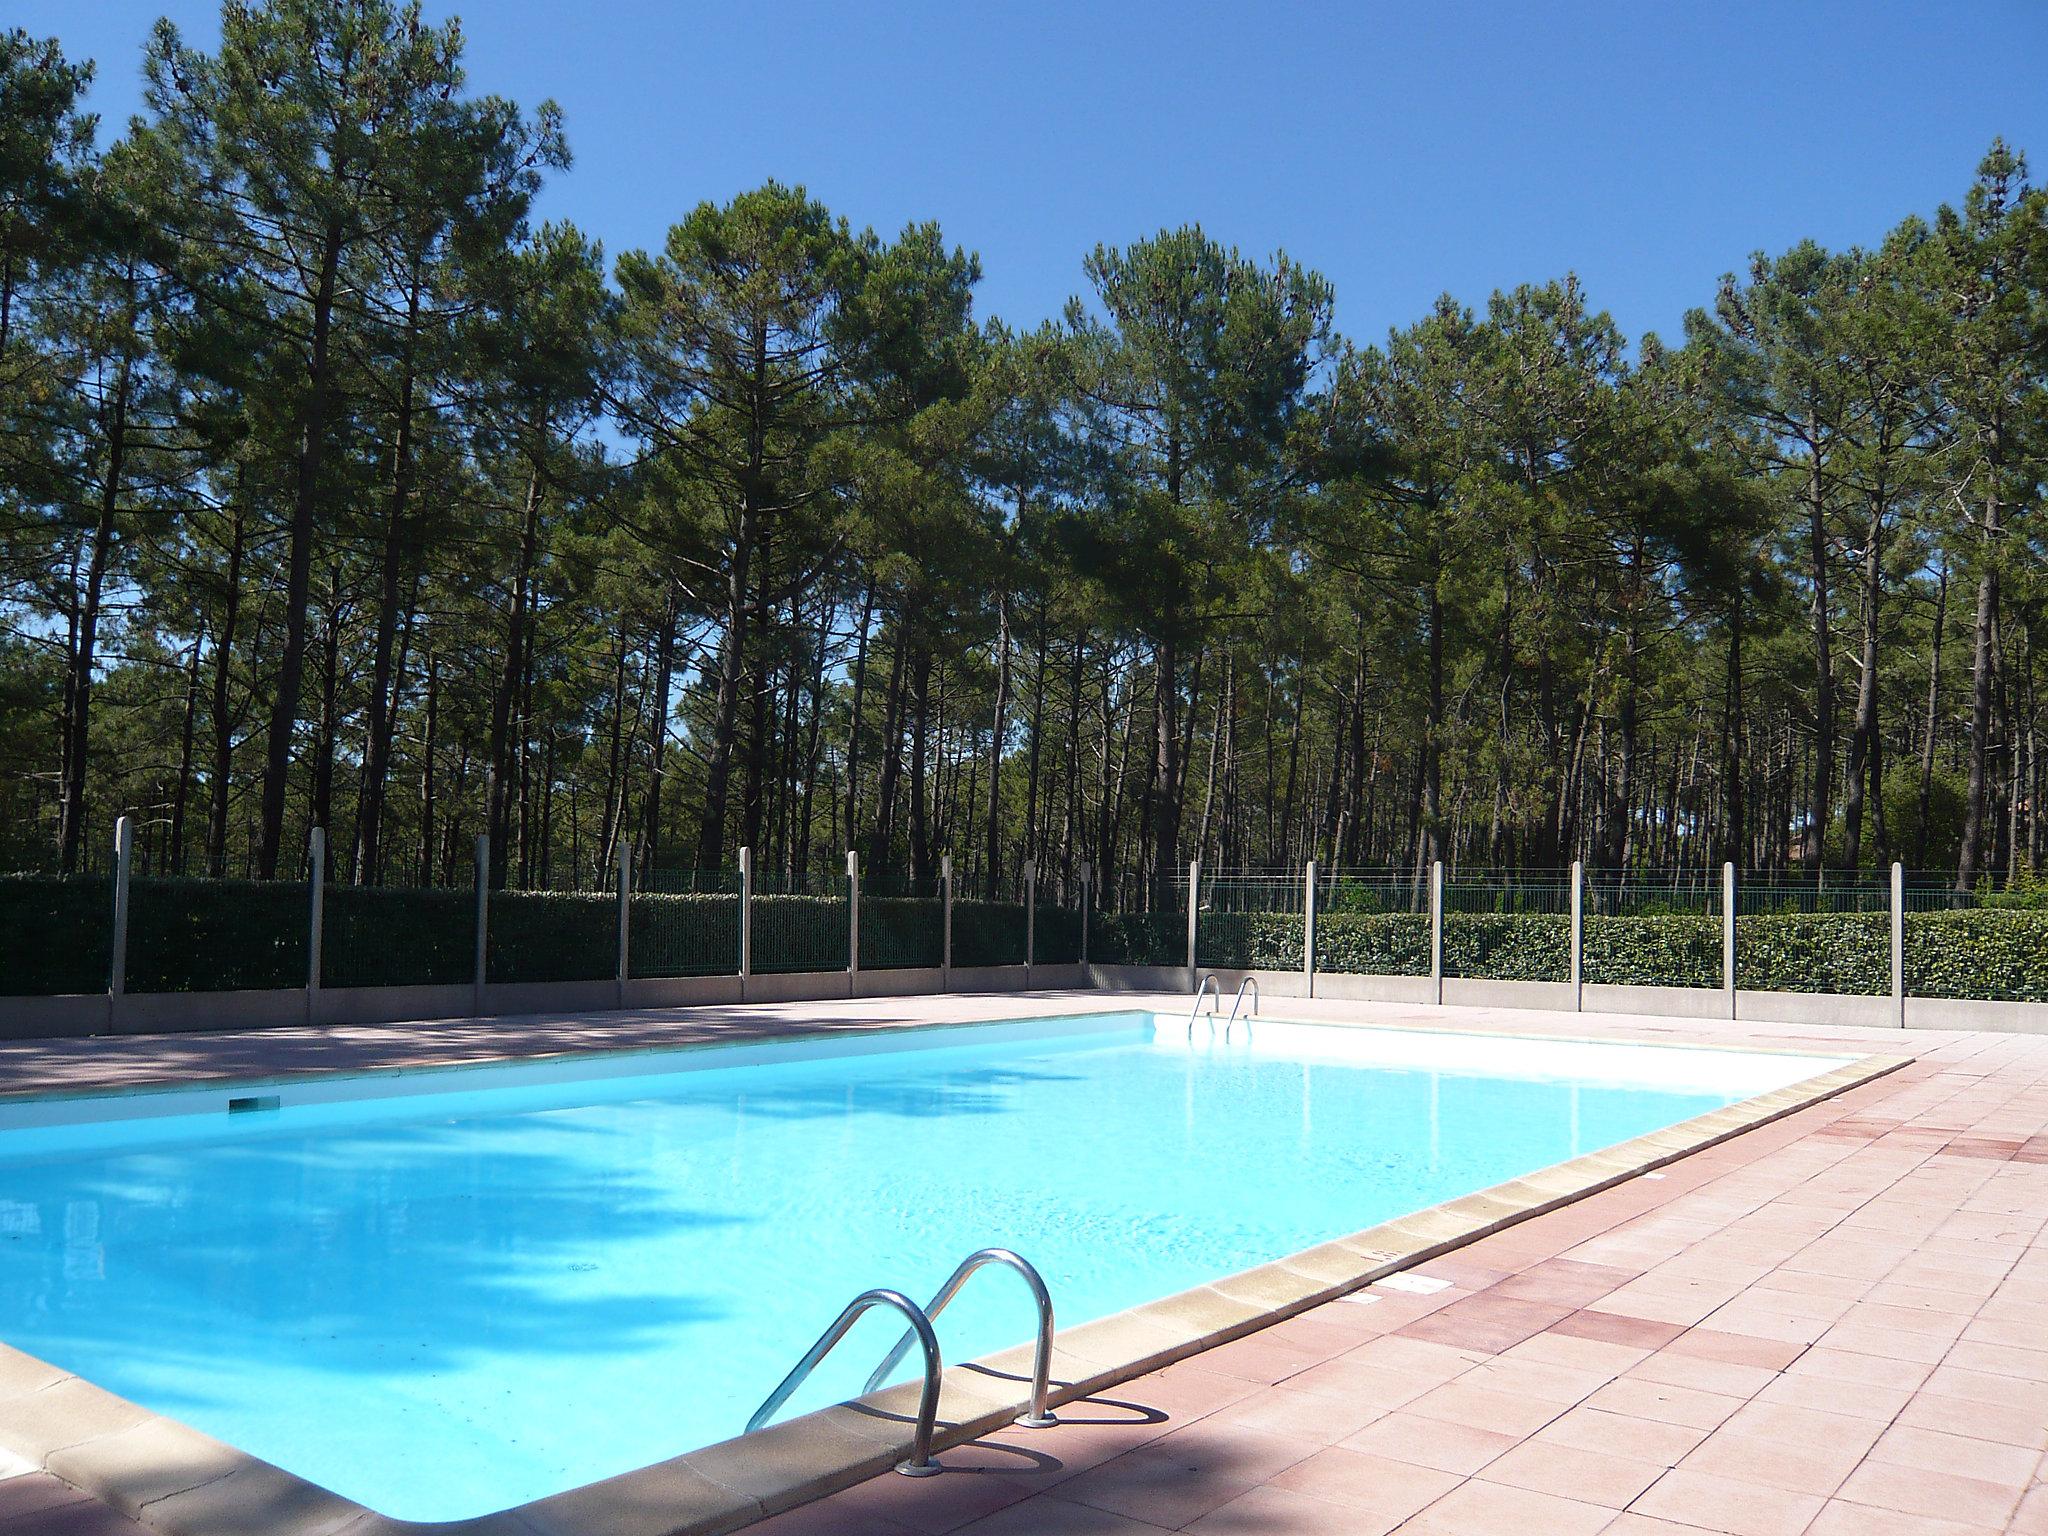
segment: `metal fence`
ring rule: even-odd
[[[328,885],[323,841],[314,835],[306,880],[203,879],[137,874],[124,821],[111,874],[0,876],[0,995],[31,996],[627,980],[778,973],[1107,964],[1426,978],[1445,980],[1692,988],[1737,991],[2048,1002],[2048,902],[2038,890],[1964,892],[1905,877],[1737,878],[1732,870],[1467,872],[1440,867],[1204,873],[1198,864],[1158,887],[1151,911],[1093,911],[1085,873],[1074,905],[1048,899],[1027,863],[1020,900],[978,900],[956,892],[949,859],[935,880],[871,882],[851,857],[844,875],[755,871],[745,850],[738,869],[651,868],[632,878],[629,864],[538,889],[492,889],[481,839],[471,884],[421,887]]]

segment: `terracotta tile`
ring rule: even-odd
[[[1662,1462],[1635,1460],[1532,1438],[1491,1463],[1485,1470],[1485,1479],[1623,1510],[1667,1470]]]
[[[1254,1488],[1183,1527],[1189,1536],[1326,1536],[1337,1531],[1349,1536],[1383,1536],[1400,1522],[1353,1506],[1341,1505],[1267,1484]],[[1050,1524],[1044,1528],[1045,1536],[1063,1536],[1064,1526]]]
[[[1740,1416],[1706,1439],[1679,1464],[1684,1470],[1797,1493],[1824,1497],[1833,1493],[1863,1458],[1865,1444],[1823,1440],[1788,1440],[1778,1436],[1739,1432]]]
[[[1420,1375],[1392,1368],[1377,1366],[1347,1357],[1316,1364],[1288,1379],[1286,1389],[1316,1397],[1363,1404],[1384,1412],[1401,1406],[1441,1383],[1434,1375]]]
[[[2000,1536],[2000,1528],[1968,1525],[1835,1500],[1830,1502],[1807,1530],[1806,1536]]]
[[[1660,1348],[1685,1330],[1679,1325],[1609,1312],[1580,1310],[1552,1325],[1550,1332],[1651,1350]]]
[[[1920,1467],[1908,1467],[1867,1459],[1845,1482],[1839,1492],[1845,1500],[1906,1513],[2000,1528],[2017,1504],[2022,1489]]]
[[[1390,1517],[1390,1524],[1408,1518],[1461,1483],[1460,1475],[1365,1452],[1336,1447],[1321,1451],[1272,1478],[1272,1486],[1368,1510]]]
[[[1686,1386],[1727,1396],[1745,1398],[1752,1396],[1775,1379],[1777,1372],[1760,1367],[1728,1363],[1722,1360],[1684,1354],[1668,1349],[1654,1354],[1630,1369],[1626,1377],[1679,1386]]]
[[[1095,1467],[1058,1487],[1058,1498],[1175,1528],[1187,1524],[1266,1480],[1314,1449],[1289,1439],[1240,1428],[1210,1429],[1199,1424]]]
[[[1155,1536],[1172,1528],[1137,1520],[1103,1509],[1071,1503],[1052,1495],[1044,1495],[998,1512],[960,1528],[959,1536],[1080,1536]]]
[[[1399,1529],[1403,1536],[1529,1536],[1538,1531],[1544,1536],[1594,1536],[1611,1522],[1615,1512],[1605,1507],[1535,1491],[1474,1479],[1459,1486]]]
[[[1505,1350],[1555,1323],[1571,1309],[1488,1294],[1463,1300],[1399,1329],[1400,1336],[1493,1353]]]
[[[1531,1442],[1564,1446],[1669,1467],[1677,1464],[1709,1434],[1709,1430],[1613,1413],[1588,1405],[1571,1410],[1540,1430]]]
[[[1467,1385],[1460,1380],[1435,1389],[1407,1405],[1407,1411],[1424,1418],[1435,1419],[1499,1433],[1526,1437],[1563,1411],[1557,1404]]]
[[[1741,1405],[1741,1399],[1681,1386],[1668,1385],[1632,1378],[1622,1378],[1597,1391],[1587,1401],[1587,1405],[1614,1413],[1701,1429],[1714,1429]]]
[[[1369,1400],[1311,1393],[1283,1386],[1262,1389],[1208,1417],[1204,1422],[1219,1426],[1231,1426],[1290,1437],[1312,1448],[1333,1444],[1382,1416],[1389,1410]]]
[[[1773,1372],[1782,1371],[1804,1352],[1803,1346],[1776,1339],[1699,1327],[1683,1333],[1666,1347],[1670,1352],[1741,1365],[1762,1368]]]
[[[1518,1442],[1515,1436],[1422,1417],[1405,1412],[1395,1412],[1382,1417],[1339,1443],[1345,1448],[1384,1457],[1422,1467],[1465,1475],[1472,1474]]]
[[[1823,1506],[1822,1498],[1689,1470],[1682,1466],[1667,1473],[1630,1507],[1634,1511],[1737,1536],[1798,1536]]]
[[[2027,1486],[2041,1460],[2040,1449],[2011,1445],[1908,1425],[1895,1425],[1875,1442],[1869,1453],[1872,1460],[2022,1488]]]

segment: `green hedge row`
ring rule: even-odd
[[[105,992],[109,984],[112,919],[112,879],[105,877],[48,877],[23,875],[0,877],[0,995],[55,995]]]
[[[473,981],[475,964],[475,895],[472,890],[329,886],[323,905],[322,984],[333,987],[366,987],[411,984],[461,984]]]
[[[301,883],[138,878],[131,884],[128,986],[135,992],[297,987],[305,983],[307,891]],[[474,973],[474,897],[470,891],[330,887],[324,900],[323,983],[335,987],[468,982]],[[112,883],[105,877],[0,876],[0,996],[93,993],[107,986]],[[2048,1001],[2048,910],[2003,907],[1907,913],[1904,965],[1910,996]],[[1743,989],[1881,995],[1889,991],[1889,915],[1882,912],[1756,914],[1737,917],[1737,982]],[[617,905],[610,893],[500,892],[490,896],[489,975],[495,981],[603,980],[616,973]],[[1583,977],[1590,982],[1717,988],[1721,983],[1721,919],[1711,915],[1587,916]],[[640,893],[631,906],[631,969],[635,977],[732,974],[738,961],[737,895]],[[1445,915],[1445,975],[1561,982],[1569,977],[1569,920],[1560,915],[1453,913]],[[846,965],[847,911],[843,896],[763,895],[755,897],[753,955],[759,972],[834,970]],[[1430,923],[1424,914],[1330,911],[1318,916],[1317,969],[1338,974],[1428,975]],[[1204,912],[1197,930],[1198,963],[1219,968],[1298,970],[1302,964],[1302,919],[1293,913]],[[861,964],[872,968],[937,966],[942,958],[943,910],[936,898],[872,897],[863,899]],[[1088,954],[1098,963],[1179,966],[1186,955],[1183,913],[1091,913]],[[960,967],[1022,964],[1026,912],[1019,903],[955,901],[953,962]],[[1041,904],[1036,915],[1036,959],[1050,965],[1080,958],[1080,914]]]
[[[133,992],[225,991],[304,987],[308,974],[309,887],[305,883],[137,877],[130,884],[126,988]]]

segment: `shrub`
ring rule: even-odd
[[[473,889],[330,886],[325,894],[322,951],[322,984],[334,987],[364,987],[386,985],[461,984],[474,980],[475,896]]]
[[[132,992],[221,991],[303,987],[307,982],[310,887],[302,882],[136,877],[130,883],[128,947],[125,986]]]
[[[0,875],[0,994],[21,996],[102,993],[109,985],[113,880],[102,876]]]

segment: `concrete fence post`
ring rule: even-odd
[[[952,948],[953,866],[952,854],[948,853],[941,856],[942,948],[941,960],[942,989],[951,991]]]
[[[1443,866],[1440,860],[1432,861],[1430,877],[1429,904],[1431,931],[1431,979],[1435,1002],[1441,1006],[1444,999],[1443,976],[1444,935],[1443,908]]]
[[[1031,973],[1035,959],[1036,861],[1026,859],[1023,871],[1026,914],[1025,976],[1026,988],[1031,986]]]
[[[318,999],[322,983],[324,911],[324,892],[326,880],[327,836],[325,827],[315,826],[310,830],[308,855],[309,877],[309,894],[306,999],[306,1020],[309,1025],[318,1022]]]
[[[1304,920],[1303,925],[1304,947],[1303,971],[1305,994],[1312,999],[1314,994],[1317,910],[1316,899],[1316,862],[1310,859],[1305,866],[1304,891]]]
[[[473,985],[475,1011],[482,1014],[488,967],[488,904],[490,888],[491,848],[489,834],[483,833],[476,836],[474,848],[475,870],[475,913]]]
[[[1188,988],[1191,993],[1195,991],[1199,980],[1197,966],[1197,931],[1199,904],[1200,859],[1190,860],[1188,868],[1188,905],[1186,931],[1186,963],[1188,974]]]
[[[618,854],[616,877],[617,908],[616,917],[616,953],[615,978],[618,1006],[624,1008],[626,987],[630,974],[630,919],[632,884],[632,853],[626,841],[621,839]]]
[[[125,993],[131,881],[133,856],[133,825],[130,816],[122,815],[117,820],[114,837],[115,860],[108,988],[108,1023],[111,1030],[118,999]]]
[[[1723,930],[1722,954],[1723,987],[1728,1018],[1732,1020],[1737,1016],[1736,965],[1736,880],[1735,867],[1732,862],[1724,862],[1722,873]]]
[[[1574,1011],[1583,1011],[1584,899],[1583,862],[1575,859],[1571,865],[1569,898],[1570,952],[1570,980]]]
[[[1898,1023],[1902,1029],[1905,1025],[1904,950],[1904,872],[1902,863],[1893,862],[1890,872],[1890,975],[1891,995]]]
[[[753,889],[753,864],[751,847],[741,847],[738,852],[740,881],[738,924],[738,951],[737,964],[743,1002],[752,973],[752,941],[751,928]]]
[[[849,897],[849,929],[848,974],[849,996],[856,995],[859,966],[859,932],[860,886],[859,859],[856,851],[849,850],[846,859],[846,873]]]

